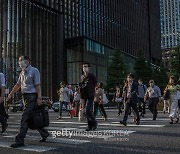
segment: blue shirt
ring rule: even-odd
[[[143,85],[138,85],[138,97],[140,98],[144,98],[147,88],[146,85],[142,84]]]
[[[161,91],[159,87],[155,85],[152,87],[148,87],[146,91],[146,94],[144,94],[150,98],[162,97],[161,96]]]
[[[40,84],[40,74],[38,69],[29,65],[23,72],[22,70],[19,76],[19,80],[18,78],[17,84],[21,86],[21,91],[23,94],[26,93],[36,93],[36,86]]]

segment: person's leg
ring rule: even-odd
[[[75,102],[76,110],[76,116],[78,116],[79,115],[80,103],[81,102]]]
[[[95,119],[98,112],[98,102],[94,102],[93,107],[94,107],[93,111]]]
[[[156,120],[157,116],[157,105],[159,100],[157,99],[159,98],[154,98],[153,101],[153,120]]]
[[[139,112],[142,112],[142,103],[140,98],[138,98],[137,108]]]
[[[1,133],[5,132],[8,125],[7,122],[8,115],[7,114],[4,107],[4,103],[2,103],[4,102],[0,103],[0,121],[2,125],[2,129]]]
[[[132,107],[134,114],[136,118],[136,123],[139,124],[140,120],[139,112],[137,106],[137,104],[136,103],[132,103],[131,107]]]
[[[106,111],[105,113],[104,105],[103,104],[99,104],[99,106],[103,114],[105,119],[107,118]]]
[[[24,144],[24,139],[26,135],[28,128],[28,120],[34,112],[34,111],[36,104],[37,95],[26,95],[28,96],[24,96],[25,108],[23,113],[22,116],[20,127],[20,131],[17,136],[16,135],[15,142],[18,144]]]
[[[60,102],[59,105],[59,117],[62,117],[62,112],[63,102]]]
[[[163,103],[164,103],[163,110],[164,115],[167,109],[167,100],[164,100]]]
[[[145,103],[143,98],[141,98],[142,110],[142,115],[146,114],[146,103]]]
[[[171,107],[170,116],[169,117],[173,119],[176,117],[177,107],[178,109],[178,103],[176,98],[174,97],[176,96],[172,96],[172,102]]]
[[[153,104],[152,99],[149,99],[149,109],[153,115]]]
[[[88,125],[88,130],[95,129],[96,129],[97,125],[97,123],[94,117],[93,112],[93,101],[94,97],[90,97],[90,99],[89,97],[86,103],[86,113]]]
[[[37,129],[37,130],[40,134],[42,138],[40,141],[41,142],[45,142],[47,138],[49,135],[48,131],[46,129],[42,128],[41,129]]]
[[[126,108],[123,120],[123,122],[127,123],[128,116],[130,111],[131,105],[130,107],[130,103],[126,103],[126,107],[124,108]]]

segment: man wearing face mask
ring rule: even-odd
[[[97,80],[95,76],[91,73],[90,72],[90,64],[88,63],[83,63],[83,75],[81,77],[81,83],[86,83],[86,93],[85,91],[86,95],[84,97],[81,90],[80,89],[81,93],[81,98],[85,100],[86,106],[86,114],[87,118],[88,126],[86,130],[87,131],[95,130],[97,127],[97,121],[96,121],[94,116],[93,113],[93,104],[95,92],[95,88],[97,84]]]
[[[154,80],[150,80],[149,83],[150,86],[148,87],[145,94],[144,100],[145,102],[148,98],[149,100],[149,110],[152,112],[153,116],[153,120],[156,120],[157,116],[157,105],[161,97],[161,92],[159,87],[155,85]]]
[[[127,77],[127,85],[124,90],[125,90],[126,99],[125,102],[126,100],[125,114],[123,120],[119,122],[125,126],[127,125],[127,121],[129,113],[131,108],[133,109],[136,116],[135,115],[136,119],[136,125],[139,125],[140,123],[140,118],[139,113],[137,108],[137,104],[138,98],[137,99],[138,89],[138,85],[134,80],[134,75],[130,73]]]
[[[7,99],[7,101],[11,99],[15,92],[16,93],[21,87],[21,91],[24,105],[25,105],[24,112],[23,112],[21,121],[20,130],[19,134],[16,136],[15,140],[15,144],[12,144],[11,147],[14,148],[24,146],[24,139],[26,135],[28,128],[28,120],[33,113],[37,105],[41,105],[42,103],[41,89],[40,82],[40,74],[37,68],[31,66],[30,63],[30,58],[26,56],[23,56],[19,57],[19,66],[20,66],[22,70],[19,76],[19,78],[15,86],[14,86]],[[45,142],[47,138],[49,135],[48,131],[43,128],[37,130],[40,134],[42,138],[40,141],[41,142]]]

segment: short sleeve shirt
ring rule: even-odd
[[[5,87],[5,78],[3,73],[0,73],[0,88]]]
[[[60,88],[60,94],[59,101],[62,102],[69,102],[69,96],[68,98],[69,89],[67,87],[64,87]]]
[[[36,93],[36,86],[40,84],[40,74],[38,69],[30,65],[24,70],[26,71],[22,71],[19,76],[19,78],[17,82],[17,84],[21,86],[21,91],[23,94],[26,93]]]

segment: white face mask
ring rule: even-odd
[[[83,72],[87,73],[89,70],[89,68],[87,67],[83,67]]]
[[[25,69],[27,67],[27,63],[26,65],[25,60],[23,60],[19,62],[19,67],[20,65],[21,69]]]

